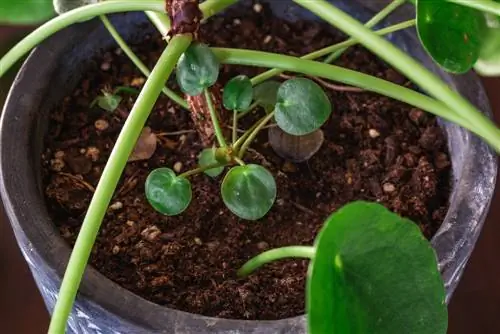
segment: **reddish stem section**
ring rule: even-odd
[[[166,10],[171,22],[171,29],[169,32],[169,36],[171,37],[177,34],[182,34],[189,33],[193,35],[193,39],[197,40],[197,35],[203,14],[199,8],[198,0],[166,0]]]

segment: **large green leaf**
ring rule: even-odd
[[[425,48],[435,61],[444,68],[449,71],[455,73],[464,73],[471,69],[476,62],[479,56],[486,30],[486,24],[484,15],[480,12],[476,10],[442,0],[417,0],[417,26],[419,36]]]
[[[266,215],[274,203],[276,196],[276,184],[272,175],[268,170],[261,166],[253,164],[234,167],[226,174],[221,187],[222,198],[225,204],[231,211],[242,219],[251,220],[257,220]]]
[[[201,94],[205,88],[212,86],[217,81],[220,65],[218,59],[207,45],[200,43],[193,43],[190,46],[179,59],[176,70],[176,76],[178,84],[183,92],[191,96],[196,96]]]
[[[187,208],[192,198],[191,183],[185,178],[176,176],[175,172],[168,168],[159,168],[152,171],[148,176],[145,183],[145,191],[147,199],[153,208],[162,214],[170,216],[180,214]]]
[[[52,0],[0,0],[0,24],[37,24],[46,21],[55,15],[52,3]]]
[[[331,104],[327,96],[320,86],[311,80],[306,78],[297,78],[288,80],[281,85],[278,91],[275,112],[275,117],[277,125],[284,131],[292,135],[300,136],[305,135],[314,131],[321,127],[331,114]]]
[[[316,254],[309,267],[307,290],[307,309],[309,334],[400,334],[404,333],[419,334],[445,334],[447,327],[447,310],[445,302],[445,290],[438,268],[435,253],[430,244],[423,236],[416,224],[391,212],[379,204],[363,202],[354,202],[345,206],[329,217],[316,239]]]

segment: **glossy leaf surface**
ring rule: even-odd
[[[454,73],[464,73],[471,69],[479,57],[486,29],[486,24],[484,15],[480,11],[442,0],[417,0],[417,28],[420,39],[427,51],[437,63],[447,70]]]
[[[216,160],[215,155],[215,149],[213,148],[208,148],[206,149],[205,149],[200,153],[198,157],[198,161],[199,167],[205,167],[219,163],[220,162]],[[224,167],[219,167],[215,168],[211,168],[203,172],[207,175],[211,177],[216,177],[222,173],[224,169]]]
[[[182,212],[187,208],[192,198],[191,183],[185,178],[177,176],[174,171],[168,168],[159,168],[152,171],[148,176],[145,183],[145,189],[146,197],[154,209],[163,214],[171,216],[180,214]]]
[[[191,96],[196,96],[201,94],[205,88],[212,86],[217,80],[219,73],[219,69],[220,65],[218,59],[207,45],[200,43],[193,43],[190,46],[180,58],[177,65],[176,74],[177,81],[182,91]]]
[[[447,329],[447,308],[445,302],[445,289],[438,268],[435,253],[430,244],[423,236],[416,224],[391,212],[379,204],[363,202],[354,202],[345,206],[329,217],[317,237],[315,242],[316,254],[309,267],[307,287],[307,307],[309,334],[335,333],[366,334],[399,334],[403,333],[422,334],[445,334]]]
[[[327,96],[320,86],[311,80],[306,78],[295,78],[287,81],[282,84],[278,91],[275,115],[276,122],[281,129],[289,134],[298,136],[305,135],[314,131],[321,127],[331,114],[331,104]]]
[[[487,14],[486,18],[488,29],[485,35],[479,58],[474,67],[477,73],[484,76],[500,76],[500,17]],[[496,2],[500,2],[500,0],[496,0]]]
[[[229,170],[224,179],[221,187],[222,197],[225,204],[231,211],[242,219],[251,220],[257,220],[265,216],[274,203],[276,196],[276,184],[274,178],[270,172],[260,165],[249,164],[249,165],[233,167]]]
[[[252,101],[253,97],[253,88],[250,79],[244,75],[240,75],[233,78],[225,85],[223,93],[223,103],[225,108],[229,110],[234,110],[243,111],[247,109],[250,105]]]

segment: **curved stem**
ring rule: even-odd
[[[32,32],[5,54],[0,60],[0,78],[6,73],[8,69],[33,48],[47,38],[55,33],[72,24],[82,21],[87,20],[100,15],[119,12],[136,11],[155,11],[164,12],[164,2],[157,0],[130,1],[122,0],[116,0],[114,1],[107,1],[89,5],[83,6],[65,13],[47,22]]]
[[[365,23],[365,27],[370,28],[374,27],[375,25],[379,23],[383,20],[394,11],[407,1],[405,0],[394,0],[375,15],[369,20]],[[324,61],[326,63],[331,63],[340,57],[344,52],[348,48],[344,48],[334,52],[327,57]]]
[[[311,60],[319,58],[331,53],[350,47],[359,43],[359,41],[351,38],[351,39],[345,41],[313,52],[301,57],[301,59]],[[405,21],[395,25],[375,31],[374,33],[381,36],[384,35],[401,30],[406,29],[415,25],[416,20],[412,19],[412,20]],[[284,71],[280,69],[272,69],[258,75],[251,79],[252,84],[256,85],[282,73]]]
[[[249,113],[259,105],[259,102],[255,102],[251,104],[248,109],[244,111],[239,113],[237,116],[238,119],[240,119]]]
[[[105,15],[101,15],[100,18],[106,28],[111,35],[119,46],[134,64],[146,78],[150,76],[150,71],[147,67],[132,50],[128,45],[123,39],[115,28],[109,20]],[[189,106],[187,102],[181,97],[176,93],[171,90],[167,87],[163,87],[162,91],[165,95],[185,109],[189,110]]]
[[[445,0],[449,2],[450,2],[482,11],[488,13],[500,16],[500,3],[489,0]]]
[[[245,140],[260,123],[261,122],[263,118],[261,119],[260,119],[251,126],[236,142],[232,144],[232,147],[234,151],[237,151],[240,146],[242,145]]]
[[[217,163],[213,163],[215,164],[212,164],[194,169],[183,173],[179,175],[179,177],[183,177],[185,178],[204,172],[208,170],[225,166],[224,164]]]
[[[234,161],[236,161],[239,165],[244,166],[245,166],[245,162],[241,159],[238,157],[233,157]]]
[[[264,265],[277,260],[281,260],[287,258],[297,258],[314,259],[316,250],[315,247],[309,246],[290,246],[269,250],[258,255],[248,261],[238,270],[237,275],[241,277],[247,276],[260,267]]]
[[[222,63],[227,64],[256,66],[257,67],[278,67],[284,70],[292,72],[299,72],[308,75],[320,77],[358,87],[387,96],[423,109],[464,126],[470,125],[456,113],[451,110],[442,103],[432,98],[391,82],[366,74],[337,66],[320,62],[297,58],[290,56],[259,51],[222,48],[211,48]]]
[[[245,140],[241,146],[241,148],[238,153],[239,158],[243,157],[246,151],[261,129],[271,120],[274,115],[274,111],[264,117],[257,127],[255,128]]]
[[[292,0],[314,13],[336,27],[360,41],[363,45],[388,63],[393,66],[432,96],[442,101],[473,126],[475,131],[485,137],[498,153],[500,151],[500,130],[485,116],[479,112],[465,99],[449,87],[435,75],[391,43],[375,34],[349,15],[324,0],[317,0],[313,1],[305,0]],[[469,1],[472,3],[476,1]]]
[[[218,117],[214,107],[211,95],[208,89],[204,89],[204,95],[208,106],[211,118],[212,123],[214,127],[216,137],[220,146],[223,148],[227,147],[227,145],[219,123]]]
[[[88,260],[102,221],[125,166],[148,117],[161,91],[165,78],[169,77],[178,59],[191,42],[191,36],[185,35],[180,35],[173,38],[159,59],[157,64],[146,82],[125,123],[102,174],[90,204],[74,247],[64,276],[49,328],[49,334],[64,334],[68,317],[70,313]]]

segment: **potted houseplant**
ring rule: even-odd
[[[442,333],[446,331],[446,306],[477,238],[492,195],[496,172],[496,152],[500,151],[500,132],[479,110],[489,112],[483,90],[471,73],[458,78],[444,72],[465,73],[475,66],[482,74],[495,74],[498,53],[493,44],[500,5],[494,1],[418,1],[403,8],[404,1],[395,1],[382,8],[365,26],[342,10],[368,21],[366,2],[321,1],[259,2],[249,8],[257,14],[270,8],[279,20],[292,17],[306,30],[309,10],[354,38],[299,58],[270,52],[209,47],[206,40],[217,37],[202,30],[210,28],[222,35],[228,23],[220,18],[219,25],[200,27],[200,23],[237,2],[233,0],[209,0],[202,3],[187,0],[157,1],[94,1],[53,1],[60,15],[34,31],[0,59],[0,76],[36,45],[40,44],[23,66],[13,86],[2,117],[1,152],[2,197],[22,249],[53,316],[49,333],[62,333],[67,328],[78,333],[190,332],[195,333],[304,333],[348,333]],[[306,296],[307,326],[302,317],[270,321],[247,321],[197,315],[157,305],[127,290],[145,291],[139,278],[134,289],[125,278],[138,273],[117,265],[121,260],[135,265],[140,276],[153,271],[154,275],[146,280],[152,301],[167,290],[171,297],[181,288],[182,278],[172,276],[167,270],[181,270],[183,261],[190,264],[185,271],[224,264],[225,258],[241,249],[247,262],[240,268],[227,267],[219,275],[234,284],[267,262],[293,256],[310,259]],[[390,169],[391,178],[360,186],[355,170],[366,173],[376,168],[378,158],[391,168],[396,157],[402,157],[396,165],[412,171],[413,191],[428,197],[416,206],[415,197],[405,199],[428,216],[445,221],[428,242],[415,224],[378,204],[360,200],[346,205],[333,197],[370,198],[345,195],[351,189],[372,194],[381,193],[404,206],[393,180],[401,179],[406,170]],[[362,88],[417,107],[406,108],[414,125],[400,129],[398,138],[379,119],[359,128],[360,119],[335,118],[331,96],[333,90],[359,93]],[[328,163],[333,151],[343,159],[339,166],[358,166],[343,171],[341,194],[328,184],[311,194],[320,215],[290,198],[280,203],[280,190],[301,186],[283,179],[281,168],[295,174],[298,165],[315,172],[330,171],[317,155]],[[400,85],[366,74],[329,64],[355,43],[360,43],[401,72],[428,95],[409,89],[395,72],[389,72]],[[276,250],[269,246],[274,240],[259,242],[244,235],[244,228],[265,223],[293,233],[307,230],[310,236]],[[87,62],[101,48],[110,49],[113,41],[149,79],[135,84],[124,66],[117,71],[110,54],[99,57],[102,76],[88,76],[93,66]],[[453,168],[452,189],[447,215],[440,210],[440,185],[437,170],[449,167],[442,135],[421,109],[442,117]],[[202,218],[212,200],[224,215],[216,223],[231,222],[220,236],[229,240],[237,233],[233,248],[221,253],[223,239],[204,240]],[[155,50],[142,16],[118,16],[113,25],[103,14],[144,10],[169,44],[164,51]],[[94,265],[128,289],[124,289],[92,268],[85,269],[103,218],[121,227],[116,231],[109,222],[102,233],[113,238],[115,244],[99,239],[98,252],[108,249],[109,256],[94,255]],[[170,127],[190,122],[197,134],[174,141],[160,138],[154,123]],[[258,283],[280,280],[281,287],[306,277],[295,262],[271,273],[271,278]],[[201,301],[192,293],[177,294],[175,306],[216,305],[220,282],[212,283],[214,292]],[[425,67],[381,37],[416,24],[421,42],[436,64],[432,63],[411,33],[393,36],[395,43],[424,63]],[[149,58],[135,55],[124,40],[150,45],[148,56],[158,62],[151,72],[143,62]],[[146,160],[142,181],[130,202],[117,201],[112,194],[130,191]],[[241,68],[221,67],[219,63],[277,68],[249,78]],[[266,300],[255,289],[231,287],[243,301],[258,295],[256,306]],[[390,22],[374,33],[370,29],[398,8],[404,21]],[[342,151],[348,144],[345,133],[360,136],[353,142],[366,148],[351,155]],[[5,12],[11,20],[18,12],[24,18],[29,9],[5,2]],[[287,214],[294,205],[304,218],[324,222],[322,229]],[[138,194],[150,209],[132,213],[122,206],[135,203]],[[253,21],[231,18],[242,34],[258,32],[258,27],[240,24]],[[139,237],[136,250],[120,253],[128,246],[117,241],[129,232],[128,240]],[[419,147],[413,148],[411,139],[397,142],[417,124]],[[107,80],[115,86],[96,95],[93,79]],[[195,231],[181,248],[176,242],[183,226]],[[149,129],[143,128],[161,92],[166,96],[148,123]],[[173,157],[155,150],[159,141],[172,152],[188,152]],[[267,137],[276,161],[269,161],[261,136]],[[301,75],[269,82],[286,70]],[[166,80],[175,69],[176,87],[165,87]],[[70,134],[83,137],[85,148],[68,139]],[[99,138],[109,140],[119,129],[120,135],[111,145],[99,142]],[[74,128],[61,129],[61,117],[67,117]],[[80,23],[99,16],[112,37],[103,33],[103,26],[96,20]],[[68,262],[70,251],[60,234],[75,243]],[[180,118],[181,108],[189,109],[190,120]],[[212,262],[200,253],[223,255]],[[159,220],[147,225],[136,225],[150,217]],[[65,221],[57,232],[51,220]],[[269,304],[279,304],[279,294],[267,300]],[[314,29],[302,38],[311,38],[321,33]],[[203,206],[192,199],[208,195]],[[341,82],[349,86],[334,86],[323,79]],[[384,156],[373,152],[383,143]],[[87,197],[70,197],[84,189]],[[182,258],[178,247],[184,251],[196,250]],[[61,134],[65,142],[50,142]],[[275,222],[265,217],[289,217]],[[134,166],[120,179],[125,166]],[[371,111],[369,117],[380,117],[379,111]],[[302,173],[298,180],[310,187]],[[250,44],[251,34],[240,42]],[[287,44],[282,38],[272,45]],[[328,178],[323,173],[316,184]],[[173,235],[164,226],[177,229]],[[443,20],[453,29],[442,28]],[[118,79],[129,84],[117,86]],[[239,123],[245,130],[238,134]],[[446,85],[432,71],[447,81]],[[270,237],[284,237],[277,232]]]

